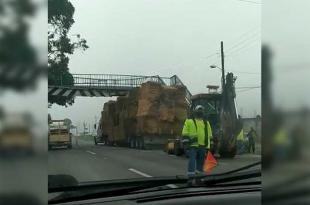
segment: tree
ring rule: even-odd
[[[87,41],[80,36],[79,34],[75,35],[76,39],[72,40],[69,36],[69,32],[71,28],[75,21],[73,17],[74,15],[75,9],[69,0],[48,0],[48,24],[49,28],[48,33],[48,84],[58,86],[72,86],[74,82],[72,75],[69,71],[69,55],[73,54],[75,50],[80,49],[85,50],[88,48]],[[48,100],[50,104],[56,103],[56,104],[64,106],[71,105],[74,103],[74,98],[68,97],[48,96]]]
[[[0,1],[0,63],[1,67],[0,80],[0,88],[10,88],[18,91],[22,91],[29,88],[34,88],[36,80],[43,72],[42,66],[40,66],[37,58],[37,54],[34,48],[29,41],[28,35],[29,33],[29,23],[28,18],[34,16],[36,9],[36,5],[30,0],[12,0],[8,1]]]

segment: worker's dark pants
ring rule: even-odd
[[[251,152],[252,150],[252,153],[255,153],[255,142],[253,141],[249,141],[249,151]]]
[[[188,177],[193,176],[196,174],[196,170],[199,172],[203,172],[203,168],[204,160],[206,152],[206,148],[204,146],[201,146],[197,147],[190,147],[189,149],[189,153],[188,172]]]
[[[244,142],[241,140],[237,140],[237,145],[236,143],[237,147],[237,154],[243,154],[244,152]]]

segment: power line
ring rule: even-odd
[[[253,72],[242,71],[234,70],[230,70],[230,72],[237,73],[250,74],[257,75],[261,75],[261,73]]]
[[[255,40],[260,39],[260,37],[259,33],[255,33],[254,35],[250,36],[247,38],[245,38],[245,39],[234,44],[227,49],[225,50],[229,52],[235,49],[244,44],[247,44],[253,42]]]
[[[239,90],[238,92],[238,90],[235,92],[241,93],[249,91],[253,91],[253,89],[248,89],[246,90]]]
[[[255,33],[260,31],[260,28],[258,27],[254,27],[250,29],[238,36],[239,37],[235,39],[239,39],[244,37],[242,36],[246,36],[251,33]]]
[[[259,34],[259,30],[253,29],[255,30],[252,29],[242,34],[237,38],[236,37],[237,43],[234,44],[226,49],[226,51],[228,51],[235,47],[237,47],[241,44],[242,44],[248,40],[249,40],[253,37],[255,37],[255,35]],[[218,53],[220,52],[215,52],[205,57],[206,59],[214,57],[220,54]],[[253,35],[249,36],[246,36],[251,33],[252,33],[253,33]],[[244,40],[243,37],[246,37]],[[240,40],[243,39],[242,41]],[[254,30],[254,33],[253,32]]]
[[[246,0],[235,0],[238,1],[245,2],[255,4],[260,4],[262,3],[254,1]]]
[[[260,30],[256,28],[255,28],[250,29],[240,35],[236,38],[234,39],[238,42],[227,48],[226,51],[228,51],[235,47],[241,46],[240,45],[245,43],[247,40],[251,40],[251,38],[256,37],[256,35],[260,33]],[[215,51],[217,52],[214,52],[205,57],[205,59],[213,58],[217,56],[218,54],[219,56],[219,51]],[[253,34],[251,35],[249,37],[249,34]]]
[[[256,44],[254,43],[258,43],[260,41],[253,41],[248,44],[243,45],[245,46],[239,47],[239,48],[232,51],[228,52],[228,56],[225,57],[229,57],[236,54],[237,53],[238,53],[243,50],[244,52],[244,48],[246,51],[249,47],[250,48]]]
[[[250,86],[246,87],[237,87],[234,89],[250,89],[261,88],[261,86]]]
[[[236,41],[237,43],[243,40],[244,38],[244,40],[257,34],[260,34],[261,32],[260,28],[254,27],[256,28],[252,28],[248,30],[232,40],[232,41]],[[227,48],[230,49],[231,45],[230,47]]]
[[[211,58],[219,54],[218,52],[216,53],[214,53],[209,55],[204,58],[206,59]]]
[[[240,93],[250,91],[256,89],[261,88],[261,86],[251,86],[247,87],[238,87],[234,88],[236,89],[236,92]]]
[[[228,56],[229,56],[233,53],[237,52],[240,50],[241,50],[249,45],[250,45],[254,42],[259,42],[255,40],[257,40],[260,39],[258,34],[260,33],[257,31],[254,32],[254,35],[248,36],[247,36],[250,32],[251,34],[253,30],[249,30],[251,31],[248,31],[239,36],[239,40],[234,44],[226,49]],[[207,59],[217,57],[219,57],[219,52],[216,52],[209,55],[204,59]],[[243,36],[245,37],[247,37],[242,40],[240,40]],[[216,62],[212,63],[215,64]],[[226,54],[225,56],[227,56]]]
[[[259,30],[256,26],[256,28],[252,28],[248,30],[240,35],[239,35],[228,42],[238,42],[244,38],[246,38],[250,35],[251,36],[257,34],[255,33],[260,33],[260,28]],[[231,47],[227,47],[228,49]]]

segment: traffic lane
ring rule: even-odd
[[[164,176],[180,174],[186,174],[184,167],[186,164],[183,159],[177,158],[175,156],[169,157],[164,152],[147,150],[137,150],[125,148],[101,146],[94,146],[88,141],[84,143],[81,139],[79,142],[79,146],[74,145],[72,150],[60,149],[49,151],[49,174],[68,174],[73,176],[80,181],[100,180],[115,179],[143,177],[143,174],[139,174],[139,170],[145,173],[144,169],[146,166],[147,170],[154,169],[151,176]],[[169,167],[163,168],[165,165],[158,164],[162,156],[167,157],[170,162]],[[172,158],[176,158],[178,160],[172,160]]]
[[[162,176],[173,176],[177,174],[182,175],[186,174],[186,162],[184,159],[168,155],[162,151],[144,150],[137,150],[117,147],[97,146],[93,146],[91,143],[80,140],[78,146],[74,145],[72,150],[60,149],[49,151],[49,174],[67,174],[73,176],[79,181],[109,180],[110,179],[137,178],[141,177]],[[162,157],[167,158],[165,161],[170,161],[170,163],[164,164],[160,163]]]
[[[118,163],[123,164],[133,169],[138,170],[148,175],[155,176],[165,176],[186,175],[186,171],[187,167],[188,159],[184,157],[180,157],[173,155],[169,155],[161,150],[140,150],[117,147],[97,146],[87,146],[87,149],[92,150],[99,156],[103,157],[107,157]],[[242,167],[255,162],[260,161],[261,157],[260,155],[245,154],[247,155],[236,156],[234,159],[218,159],[218,163],[216,167],[212,170],[212,173],[219,173]]]
[[[101,147],[94,147],[92,150],[97,153],[98,156],[105,156],[120,164],[122,164],[129,169],[135,169],[152,176],[165,176],[186,175],[186,170],[187,162],[182,158],[177,157],[173,155],[168,155],[164,152],[159,150],[138,150],[125,148],[115,147],[109,147],[103,146]]]
[[[48,174],[52,175],[61,174],[65,174],[70,175],[80,182],[85,181],[89,181],[108,180],[112,179],[133,178],[138,176],[123,167],[124,165],[116,163],[110,158],[103,156],[98,157],[95,153],[90,150],[83,148],[74,146],[72,150],[62,149],[57,149],[49,151],[48,158]]]
[[[119,147],[98,146],[94,146],[92,141],[84,142],[81,139],[78,146],[74,146],[74,149],[70,150],[57,150],[49,152],[49,174],[69,174],[77,178],[78,181],[88,181],[99,180],[118,179],[144,177],[186,175],[187,164],[188,160],[184,157],[178,157],[174,155],[169,155],[161,150],[138,150]],[[260,160],[260,155],[242,155],[232,159],[219,159],[218,164],[212,171],[211,173],[219,173],[238,168]]]
[[[111,158],[118,163],[127,164],[127,166],[143,172],[153,176],[165,176],[186,175],[188,159],[184,157],[179,157],[174,155],[170,155],[160,150],[137,150],[124,148],[106,147],[98,147],[93,149],[100,157],[102,153],[102,155]],[[233,159],[217,159],[217,166],[213,169],[211,173],[220,173],[232,170],[260,161],[261,157],[260,155],[245,155],[237,156]],[[130,164],[127,163],[130,162]]]
[[[47,194],[47,160],[47,156],[41,155],[29,155],[25,156],[20,156],[0,157],[0,179],[1,183],[0,190],[0,201],[6,204],[5,201],[17,202],[15,203],[20,205],[22,199],[24,204],[28,204],[28,200],[32,203],[39,204],[43,204],[46,202]]]

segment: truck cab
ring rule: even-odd
[[[13,154],[17,152],[27,153],[33,153],[33,140],[32,123],[32,119],[30,115],[25,113],[26,114],[18,113],[10,113],[0,118],[0,151],[10,154]]]
[[[65,120],[51,120],[49,124],[48,143],[48,148],[51,149],[55,147],[65,147],[69,149],[73,148],[72,147],[72,135],[70,132],[70,127],[66,125]]]

